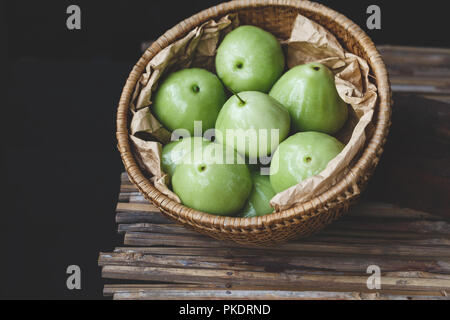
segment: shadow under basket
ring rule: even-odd
[[[245,245],[269,246],[279,242],[295,238],[308,236],[321,229],[346,212],[351,204],[357,199],[367,183],[379,161],[389,129],[391,113],[391,93],[387,71],[379,53],[370,38],[354,23],[344,16],[322,5],[308,1],[262,0],[258,1],[235,1],[224,3],[201,12],[183,21],[168,31],[149,47],[134,67],[123,89],[118,108],[117,119],[117,131],[118,147],[126,170],[131,180],[145,197],[166,215],[182,224],[219,240],[229,240]],[[372,74],[375,78],[378,91],[378,98],[373,119],[374,131],[346,176],[340,181],[325,192],[302,204],[283,211],[260,217],[248,218],[240,218],[216,216],[194,210],[172,200],[156,189],[139,168],[130,144],[129,133],[130,100],[137,82],[144,71],[147,64],[156,54],[171,43],[184,36],[194,28],[211,19],[216,19],[230,13],[237,13],[241,23],[259,26],[281,38],[288,38],[294,21],[298,13],[303,15],[321,25],[332,33],[346,50],[363,58],[368,62]]]

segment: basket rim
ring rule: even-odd
[[[262,232],[279,227],[292,221],[305,220],[311,218],[311,213],[325,207],[332,207],[337,198],[351,188],[359,195],[358,181],[366,175],[370,168],[378,163],[389,130],[391,109],[391,91],[387,71],[382,59],[373,42],[359,26],[343,15],[323,5],[308,1],[282,0],[238,0],[220,4],[200,12],[182,21],[167,31],[154,42],[145,52],[134,66],[124,86],[119,102],[117,112],[117,132],[118,148],[126,170],[130,179],[146,198],[170,217],[179,221],[204,230],[242,232],[246,233],[250,230]],[[374,114],[372,122],[376,120],[373,134],[359,158],[340,181],[321,194],[306,202],[288,209],[263,216],[248,218],[218,216],[198,211],[172,200],[155,188],[142,172],[134,157],[130,144],[128,125],[129,104],[136,85],[148,62],[160,51],[176,40],[182,37],[198,25],[211,19],[247,8],[269,7],[279,6],[305,10],[318,15],[331,17],[338,24],[344,27],[359,44],[368,57],[367,61],[375,75],[378,92],[377,106],[378,110]],[[326,214],[326,210],[321,210],[322,214]]]

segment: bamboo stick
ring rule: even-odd
[[[450,50],[443,48],[428,48],[418,47],[396,46],[385,45],[381,46],[377,46],[388,68],[400,65],[412,68],[419,66],[436,67],[449,68],[450,64]]]
[[[105,284],[103,292],[103,296],[112,296],[116,293],[123,292],[137,292],[145,290],[155,290],[168,289],[166,290],[175,289],[179,290],[206,289],[225,289],[226,287],[222,285],[196,284],[184,284],[168,283],[164,283],[150,284],[146,283],[144,284]]]
[[[280,300],[278,299],[287,300],[362,300],[360,295],[356,293],[316,291],[296,291],[266,290],[184,290],[160,290],[156,291],[148,290],[144,290],[136,292],[120,292],[114,293],[113,299],[116,300]]]
[[[120,224],[146,223],[157,223],[170,224],[175,222],[170,220],[159,212],[147,212],[141,211],[143,212],[117,212],[116,217],[116,222]]]
[[[162,214],[157,207],[149,203],[126,203],[118,202],[116,210],[116,223],[141,223],[145,222],[164,223],[174,223]]]
[[[123,202],[140,203],[149,203],[147,199],[145,199],[143,195],[137,191],[126,191],[124,192],[120,192],[119,197],[119,202]]]
[[[144,223],[135,223],[133,224],[119,224],[118,229],[118,233],[135,232],[146,232],[165,233],[170,234],[174,233],[179,234],[185,234],[198,235],[198,233],[181,225],[175,224],[166,224],[160,223],[162,224]]]
[[[152,204],[148,203],[147,204],[133,203],[120,203],[120,201],[117,205],[116,210],[118,212],[155,212],[160,213],[160,211],[157,207]]]
[[[278,250],[284,250],[302,252],[332,252],[349,254],[372,255],[381,255],[404,256],[415,258],[448,257],[450,250],[450,246],[421,245],[420,243],[411,245],[406,242],[402,242],[396,243],[392,241],[381,239],[356,239],[344,241],[342,237],[333,239],[327,238],[318,239],[318,237],[290,242],[271,248]],[[124,243],[131,246],[169,246],[219,248],[227,246],[232,247],[239,247],[239,245],[220,241],[212,240],[203,236],[193,236],[170,234],[144,233],[137,232],[126,232]],[[336,240],[342,241],[338,244]]]
[[[436,274],[450,274],[450,259],[418,260],[379,257],[341,256],[287,256],[283,254],[257,254],[250,252],[246,255],[242,254],[232,255],[222,255],[222,251],[208,256],[202,255],[194,255],[190,252],[185,253],[181,251],[179,255],[165,254],[151,254],[139,252],[126,252],[100,253],[98,264],[102,266],[108,265],[170,267],[185,267],[215,269],[221,269],[232,268],[236,270],[262,271],[293,272],[332,272],[365,273],[369,265],[377,265],[384,273],[389,272],[420,270],[423,276],[424,272]]]
[[[374,258],[382,258],[386,259],[387,255],[374,253],[368,255],[364,253],[356,254],[352,252],[348,253],[337,250],[315,250],[303,251],[286,249],[283,247],[276,248],[272,247],[259,247],[255,248],[245,247],[218,247],[213,250],[209,247],[119,247],[114,250],[115,253],[130,253],[180,255],[219,256],[236,257],[259,256],[277,256],[294,257],[298,256],[305,257],[339,257],[349,259],[355,257],[367,259]],[[403,255],[393,255],[390,259],[408,260],[433,261],[433,257],[429,257],[426,252],[422,251],[414,256]],[[448,255],[441,257],[437,257],[445,260],[450,258]]]
[[[143,290],[135,292],[129,292],[123,291],[114,293],[113,300],[281,300],[374,300],[450,300],[450,297],[446,296],[414,295],[395,295],[380,293],[342,292],[318,291],[294,291],[272,290],[192,290],[188,291],[184,290],[160,290],[156,291],[148,290]]]
[[[242,271],[230,269],[212,269],[178,268],[145,267],[131,266],[112,266],[108,265],[103,267],[102,272],[102,276],[106,278],[134,280],[145,280],[180,283],[198,283],[242,285],[264,285],[269,284],[300,289],[307,288],[327,288],[328,291],[338,290],[342,291],[367,290],[367,275],[361,276],[353,276],[334,274],[298,274],[267,272]],[[391,290],[416,290],[423,291],[430,290],[446,292],[450,290],[450,279],[423,278],[419,278],[392,276],[381,276],[381,288]]]
[[[443,222],[434,222],[420,221],[412,223],[404,222],[383,223],[375,221],[364,221],[344,220],[339,221],[320,232],[315,238],[327,236],[341,236],[359,238],[380,238],[388,240],[392,239],[417,241],[429,239],[433,243],[431,239],[437,239],[444,243],[448,244],[450,237],[450,224]],[[180,233],[199,234],[178,224],[131,223],[133,224],[119,224],[119,232],[122,233],[127,231],[132,232],[138,232],[175,233]]]
[[[297,296],[298,298],[311,299],[329,299],[372,300],[422,300],[426,299],[441,300],[448,300],[449,298],[446,292],[440,291],[416,291],[382,290],[367,290],[363,292],[347,292],[292,290],[282,290],[278,288],[252,286],[234,286],[231,288],[227,288],[221,285],[195,284],[106,284],[104,290],[104,296],[113,296],[117,299],[150,299],[155,300],[160,299],[164,300],[175,299],[179,300],[186,296],[186,290],[192,293],[188,295],[192,299],[218,299],[220,294],[221,299],[233,299],[238,291],[246,291],[248,299],[257,299],[261,297],[261,292],[264,292],[266,297],[269,293],[277,296],[277,299]],[[229,292],[226,297],[222,295],[224,291]]]

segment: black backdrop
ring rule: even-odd
[[[133,64],[140,57],[140,44],[142,40],[154,39],[179,21],[205,8],[221,2],[204,0],[186,1],[143,1],[131,0],[114,3],[110,1],[6,1],[1,3],[1,76],[6,84],[2,86],[1,104],[2,110],[0,131],[2,139],[0,164],[2,191],[1,213],[0,298],[50,298],[55,299],[100,298],[103,284],[96,262],[99,250],[108,251],[120,244],[121,238],[115,233],[114,210],[119,188],[119,174],[123,169],[119,155],[115,148],[114,127],[115,110],[122,86]],[[361,26],[377,44],[384,44],[449,47],[447,9],[439,10],[440,1],[428,1],[426,7],[410,1],[393,1],[341,0],[337,1],[318,1],[344,14]],[[82,30],[69,32],[66,27],[66,7],[71,4],[80,5],[82,12]],[[366,9],[369,4],[379,4],[382,14],[382,29],[370,31],[365,27]],[[66,287],[66,267],[72,264],[80,265],[82,272],[82,289],[70,291]]]

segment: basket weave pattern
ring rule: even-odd
[[[148,48],[131,72],[124,87],[119,103],[117,115],[117,131],[118,147],[125,167],[131,180],[148,200],[160,208],[162,212],[173,219],[202,233],[221,240],[228,240],[247,245],[269,245],[294,238],[308,236],[319,230],[346,212],[351,204],[356,200],[366,185],[379,161],[389,129],[391,113],[391,94],[389,80],[384,63],[370,38],[355,24],[344,16],[322,5],[307,1],[273,0],[249,0],[224,3],[201,12],[181,22],[169,30]],[[343,179],[327,191],[307,202],[287,210],[260,217],[248,218],[239,218],[215,216],[200,212],[182,205],[170,199],[157,190],[145,176],[139,167],[133,154],[129,138],[129,127],[130,115],[129,106],[133,91],[148,62],[162,49],[184,36],[192,29],[211,19],[216,19],[232,12],[238,13],[241,24],[249,24],[259,26],[280,38],[289,38],[292,25],[298,13],[322,25],[332,33],[346,50],[363,58],[367,61],[375,78],[378,91],[378,99],[373,120],[375,129],[359,158]]]

